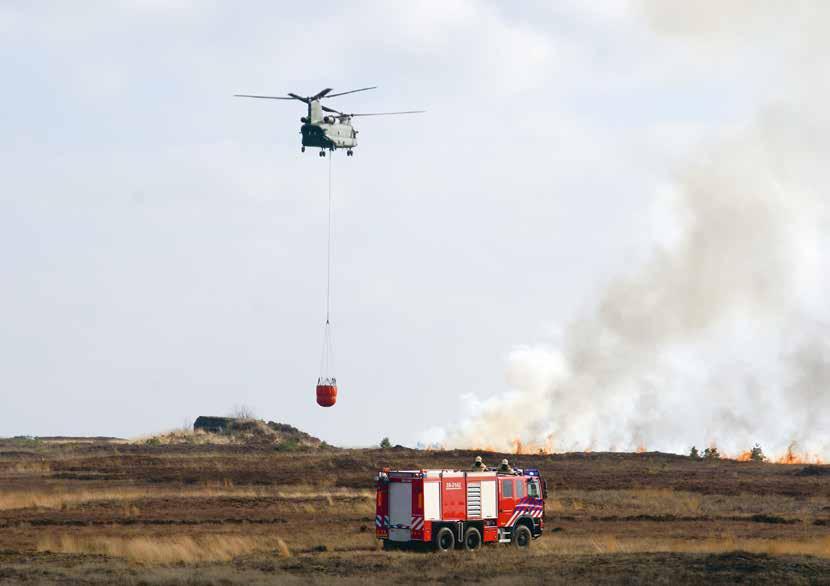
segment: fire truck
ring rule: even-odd
[[[377,475],[376,519],[376,537],[383,540],[385,549],[405,546],[430,545],[436,551],[445,552],[458,548],[476,550],[486,543],[509,543],[518,548],[528,548],[532,540],[541,536],[544,526],[544,499],[546,495],[546,486],[537,469],[517,469],[512,475],[495,471],[424,470],[384,470]]]

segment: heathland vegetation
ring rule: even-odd
[[[635,454],[598,453],[507,455],[515,465],[540,467],[551,489],[546,506],[546,533],[523,555],[505,547],[487,548],[477,555],[456,554],[440,557],[418,553],[380,551],[374,536],[374,472],[383,467],[469,467],[477,451],[421,451],[391,446],[360,450],[336,449],[298,437],[292,430],[253,421],[226,435],[186,430],[131,442],[104,438],[83,441],[26,439],[0,440],[0,582],[198,584],[299,582],[360,584],[371,580],[422,581],[471,580],[486,583],[510,580],[588,583],[634,580],[649,582],[821,582],[830,572],[830,467],[811,464],[780,464],[644,452]],[[499,461],[503,454],[484,454],[486,461]]]

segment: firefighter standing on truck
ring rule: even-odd
[[[498,472],[503,473],[510,474],[514,474],[514,470],[513,469],[509,464],[507,459],[503,459],[498,469]]]
[[[483,460],[481,456],[477,456],[475,459],[474,463],[472,466],[472,470],[475,471],[486,471],[487,467],[483,462]]]

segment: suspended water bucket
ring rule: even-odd
[[[336,403],[337,391],[336,379],[332,378],[320,378],[316,387],[316,396],[317,404],[323,407],[331,407]]]

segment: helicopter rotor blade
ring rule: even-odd
[[[299,97],[290,97],[272,96],[256,95],[238,94],[234,94],[234,97],[258,98],[263,99],[291,100],[300,99]]]
[[[325,97],[332,91],[332,88],[325,88],[309,99],[316,100]]]
[[[403,111],[393,112],[371,113],[358,113],[348,114],[349,117],[366,116],[396,115],[407,114],[414,114],[427,112],[424,110],[418,110],[416,111]]]
[[[338,114],[339,115],[344,115],[344,113],[332,108],[325,106],[321,105],[321,109],[324,111]]]
[[[363,88],[332,94],[327,94],[321,97],[330,98],[349,94],[358,92],[365,91],[378,88],[376,86],[372,86],[370,87]]]
[[[289,96],[293,99],[295,99],[303,102],[307,104],[308,104],[311,99],[312,98],[309,98],[303,97],[293,93],[289,92],[288,95]]]

